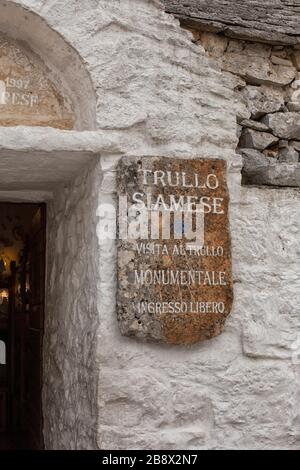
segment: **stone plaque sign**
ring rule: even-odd
[[[118,303],[117,308],[119,325],[123,335],[164,343],[189,345],[204,339],[209,339],[221,333],[226,319],[231,310],[233,299],[231,252],[228,211],[229,197],[226,179],[226,161],[217,159],[180,159],[155,157],[147,158],[126,158],[120,162],[118,170],[119,212],[118,231]]]
[[[0,126],[15,126],[19,125],[38,126],[46,126],[64,129],[74,129],[75,117],[73,109],[73,105],[68,97],[63,95],[56,87],[51,79],[51,73],[44,63],[33,52],[26,48],[26,46],[3,35],[0,35]]]

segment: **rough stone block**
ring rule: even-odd
[[[279,137],[283,139],[291,139],[300,140],[300,114],[296,112],[288,112],[284,113],[280,112],[281,113],[270,114],[266,115],[261,121],[270,128],[274,135]]]
[[[243,148],[239,150],[243,156],[244,164],[242,172],[244,180],[249,184],[265,184],[268,167],[270,162],[268,158],[263,155],[259,150]]]
[[[262,151],[262,152],[265,156],[270,157],[273,159],[278,159],[278,150],[276,149],[268,148]]]
[[[293,53],[292,57],[295,68],[296,66],[297,71],[300,71],[300,51],[296,51],[296,49]]]
[[[299,152],[300,152],[300,142],[298,141],[290,141],[290,145],[296,150]]]
[[[228,39],[227,38],[223,36],[219,36],[215,34],[207,33],[202,33],[201,36],[200,41],[205,50],[208,54],[209,55],[215,58],[219,58],[222,57],[226,49],[228,43]]]
[[[255,86],[249,85],[241,92],[246,104],[248,108],[251,113],[253,119],[258,119],[265,114],[269,113],[273,113],[281,110],[284,105],[284,91],[279,88],[267,86]]]
[[[269,128],[263,123],[249,119],[245,119],[240,122],[240,124],[241,126],[258,131],[264,132],[268,132]]]
[[[292,146],[288,146],[288,147],[280,149],[279,152],[279,156],[278,160],[281,162],[297,163],[299,160],[299,154]]]
[[[272,55],[271,58],[271,62],[276,65],[280,65],[288,67],[293,67],[293,64],[291,60],[280,57],[276,55]]]
[[[266,180],[266,184],[275,186],[290,187],[300,187],[300,163],[276,163],[269,166]]]
[[[261,132],[251,129],[244,129],[241,136],[240,143],[240,147],[245,148],[254,148],[259,150],[263,150],[279,141],[279,139],[271,134],[266,132]]]
[[[287,62],[283,65],[274,64],[269,59],[271,51],[271,47],[261,44],[248,44],[241,50],[235,50],[233,51],[229,47],[223,57],[222,64],[223,69],[230,72],[238,75],[245,79],[247,83],[262,85],[260,84],[277,85],[284,86],[290,84],[294,79],[296,75],[296,70],[293,66],[292,62]]]
[[[241,149],[241,153],[244,158],[244,165],[242,173],[245,184],[264,185],[279,186],[296,187],[300,187],[300,163],[277,163],[277,161],[269,157],[264,156],[263,154],[253,149]]]
[[[289,101],[286,106],[287,106],[288,111],[295,112],[299,112],[300,110],[300,100],[298,101]]]

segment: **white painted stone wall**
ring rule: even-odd
[[[50,449],[97,448],[110,449],[221,448],[299,448],[300,420],[298,405],[300,392],[299,365],[291,360],[292,348],[299,331],[299,262],[300,196],[297,190],[276,190],[240,187],[241,160],[236,154],[236,116],[245,113],[233,91],[237,79],[219,70],[214,62],[206,57],[202,48],[192,44],[188,33],[180,29],[178,22],[165,14],[156,0],[64,0],[19,0],[7,3],[23,5],[40,15],[78,51],[91,78],[96,97],[97,129],[111,139],[111,145],[104,145],[98,159],[68,187],[58,188],[48,208],[48,256],[47,311],[44,352],[45,364],[44,406],[46,447]],[[228,176],[231,193],[231,227],[233,242],[233,263],[235,279],[235,306],[224,333],[216,339],[189,348],[165,347],[139,343],[120,336],[116,319],[116,251],[114,242],[97,243],[96,226],[104,222],[96,216],[100,202],[115,202],[115,165],[122,154],[225,158],[228,162]]]
[[[95,228],[97,224],[98,186],[101,179],[95,163],[70,186],[63,187],[56,193],[52,202],[48,206],[47,220],[48,226],[47,248],[48,252],[46,295],[46,309],[44,347],[44,386],[43,393],[44,415],[44,435],[46,449],[95,449],[98,412],[97,404],[98,390],[99,362],[97,346],[98,342],[98,330],[100,320],[97,303],[97,287],[99,276],[99,266],[97,256],[98,247]]]

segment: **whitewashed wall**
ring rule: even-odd
[[[98,331],[100,318],[97,303],[97,286],[99,275],[99,266],[97,256],[98,247],[95,228],[97,223],[96,213],[98,204],[98,184],[102,180],[94,164],[70,186],[62,188],[56,193],[53,201],[48,206],[47,218],[48,228],[47,247],[48,251],[46,297],[46,309],[44,347],[44,383],[43,394],[44,416],[44,436],[46,449],[94,449],[98,446],[96,434],[98,413],[97,401],[98,393],[99,362],[97,354]]]
[[[299,259],[300,197],[298,191],[248,188],[240,189],[240,157],[236,156],[236,114],[244,114],[232,90],[237,80],[220,71],[215,63],[208,59],[201,48],[192,44],[188,33],[180,29],[177,21],[164,14],[158,2],[153,0],[56,0],[18,0],[7,4],[20,4],[37,13],[71,45],[78,51],[91,78],[96,97],[97,127],[118,144],[103,152],[98,162],[69,187],[58,190],[49,209],[47,307],[45,343],[45,382],[44,393],[45,439],[47,448],[192,448],[298,448],[300,438],[300,419],[298,405],[300,392],[299,367],[291,358],[292,346],[299,330]],[[115,311],[116,287],[116,253],[114,243],[97,243],[96,234],[98,204],[104,201],[115,201],[115,164],[122,153],[134,155],[195,156],[221,157],[228,160],[231,195],[231,224],[235,281],[235,306],[225,331],[220,337],[190,348],[164,347],[138,343],[119,336]]]

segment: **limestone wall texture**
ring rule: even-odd
[[[248,39],[271,44],[282,44],[286,45],[299,44],[300,37],[299,18],[299,0],[279,0],[259,2],[254,0],[162,0],[167,12],[171,13],[178,17],[185,26],[207,31],[212,32],[222,33],[231,38]]]
[[[237,76],[240,80],[237,92],[248,111],[248,119],[238,118],[239,152],[244,158],[243,182],[249,184],[291,187],[300,187],[300,165],[299,161],[300,141],[300,50],[291,46],[290,47],[230,39],[224,36],[203,32],[194,32],[195,41],[205,48],[208,55],[215,58],[223,71],[228,71]]]
[[[192,35],[181,29],[177,20],[165,13],[160,2],[153,0],[63,0],[20,0],[6,3],[21,5],[38,14],[78,52],[90,76],[95,93],[97,129],[108,137],[97,160],[69,186],[58,188],[48,208],[48,253],[47,312],[44,351],[44,390],[45,442],[48,449],[97,448],[108,449],[149,449],[298,448],[300,437],[299,397],[300,393],[299,366],[295,353],[298,347],[300,286],[299,264],[300,196],[297,189],[276,189],[241,186],[242,157],[235,152],[238,144],[236,119],[249,119],[249,114],[238,93],[240,80],[207,55],[203,47],[192,43]],[[153,346],[120,336],[116,316],[116,241],[97,242],[97,230],[106,219],[98,217],[100,203],[116,203],[115,168],[121,155],[189,157],[203,156],[225,158],[228,163],[228,179],[231,196],[231,225],[235,290],[235,306],[222,336],[189,348]]]
[[[48,251],[44,348],[44,386],[43,393],[44,415],[44,436],[46,449],[95,449],[97,440],[96,435],[98,412],[97,404],[99,365],[97,358],[98,327],[100,319],[97,304],[97,283],[99,276],[99,268],[97,257],[97,242],[95,229],[97,222],[96,212],[98,203],[98,185],[101,180],[94,164],[69,187],[61,188],[54,196],[52,203],[48,204],[48,234],[47,241]]]

